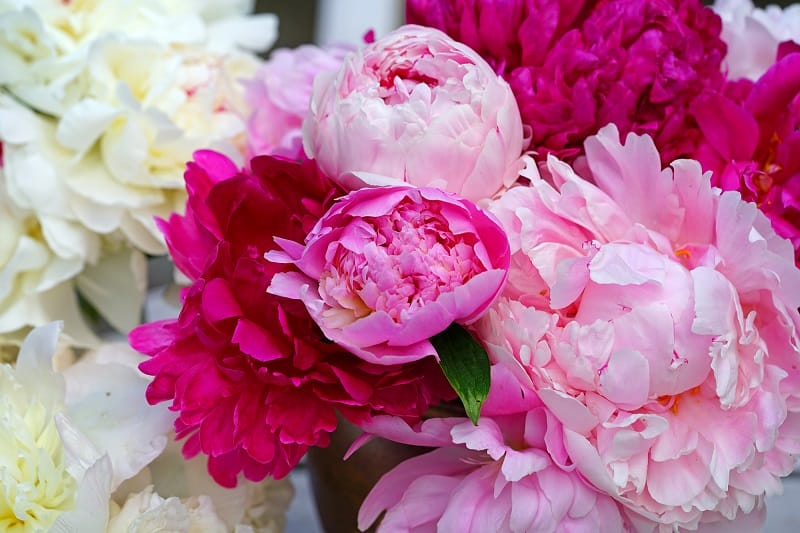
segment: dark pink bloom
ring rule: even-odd
[[[745,200],[755,202],[771,221],[777,234],[790,240],[794,246],[796,262],[800,265],[800,53],[793,52],[781,57],[763,76],[753,83],[746,80],[731,83],[724,94],[705,94],[692,109],[704,135],[704,143],[699,147],[697,157],[706,168],[713,171],[712,182],[723,189],[739,191]]]
[[[523,122],[532,129],[531,148],[542,154],[552,153],[568,161],[581,153],[583,141],[605,124],[615,123],[623,135],[631,131],[650,134],[654,138],[665,163],[692,153],[699,136],[697,125],[686,109],[703,90],[720,90],[724,81],[720,66],[726,47],[720,38],[721,24],[719,17],[696,0],[628,0],[589,2],[536,2],[532,0],[501,1],[409,0],[407,11],[409,22],[432,25],[476,48],[509,82],[518,101]]]
[[[324,338],[301,303],[265,293],[274,275],[295,268],[266,261],[263,254],[276,248],[274,237],[301,241],[341,191],[319,172],[313,162],[298,163],[266,156],[252,159],[249,173],[240,172],[223,154],[201,150],[187,168],[186,179],[189,196],[186,215],[175,215],[160,224],[176,264],[194,283],[183,293],[183,306],[179,318],[143,325],[131,332],[130,342],[136,349],[152,356],[140,369],[155,378],[147,391],[148,402],[172,401],[171,409],[179,413],[176,424],[178,438],[187,438],[183,452],[188,458],[201,452],[209,455],[209,473],[223,486],[235,486],[239,471],[252,480],[285,476],[311,446],[327,446],[330,432],[337,426],[336,411],[358,424],[380,412],[416,421],[431,403],[452,394],[433,358],[407,365],[376,366],[360,360]]]

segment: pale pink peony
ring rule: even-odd
[[[476,326],[494,362],[508,365],[520,380],[527,381],[563,425],[566,449],[577,468],[589,481],[639,514],[662,523],[691,528],[714,520],[731,520],[761,509],[764,496],[780,492],[780,477],[790,473],[800,446],[800,314],[800,271],[795,267],[790,243],[778,237],[754,204],[743,202],[738,193],[714,190],[696,161],[682,160],[663,170],[652,139],[631,134],[621,145],[616,127],[610,124],[586,142],[587,163],[596,186],[578,177],[570,167],[552,157],[546,162],[556,187],[534,177],[530,187],[513,188],[491,206],[509,232],[514,267],[525,275],[511,275],[506,296]]]
[[[478,319],[494,300],[506,279],[509,257],[508,242],[502,229],[494,219],[468,201],[438,189],[400,186],[359,189],[337,201],[308,234],[304,245],[283,239],[278,241],[285,253],[270,253],[266,258],[279,263],[293,263],[303,273],[276,274],[269,288],[270,293],[302,300],[325,336],[367,361],[383,364],[413,361],[436,353],[428,339],[443,331],[453,322],[468,324]]]
[[[261,155],[280,155],[295,159],[303,157],[302,138],[302,123],[308,112],[313,82],[318,73],[336,71],[341,67],[344,57],[355,48],[343,44],[322,48],[311,45],[303,45],[295,49],[278,49],[271,53],[270,59],[261,66],[253,79],[246,81],[246,98],[253,111],[248,120],[248,152],[250,157]]]
[[[417,26],[404,26],[347,58],[338,74],[318,75],[313,92],[310,112],[304,124],[304,145],[307,155],[316,159],[322,170],[350,188],[375,183],[369,174],[377,174],[415,185],[442,188],[474,201],[492,196],[515,181],[522,167],[523,131],[517,104],[509,87],[476,52],[436,30]],[[351,182],[349,172],[366,173]]]
[[[563,444],[562,426],[530,389],[522,388],[503,365],[493,367],[492,388],[477,426],[465,418],[431,419],[411,429],[401,421],[387,417],[377,417],[367,426],[368,430],[399,442],[437,448],[430,452],[405,461],[383,476],[364,501],[359,513],[359,526],[363,531],[386,509],[377,532],[411,532],[418,533],[451,532],[478,533],[497,531],[546,533],[559,531],[620,533],[632,529],[620,505],[610,497],[587,484],[569,463]]]

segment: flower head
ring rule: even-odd
[[[358,518],[360,529],[365,529],[385,510],[377,531],[460,531],[474,533],[488,530],[521,532],[592,531],[615,533],[629,530],[630,524],[619,504],[584,481],[568,461],[564,448],[561,424],[539,400],[533,390],[522,387],[506,366],[494,366],[492,376],[492,388],[477,425],[465,418],[449,418],[429,420],[413,428],[382,416],[366,427],[370,432],[398,441],[437,449],[403,462],[382,477],[362,504]]]
[[[309,157],[315,158],[325,173],[353,189],[364,183],[373,184],[374,174],[420,186],[435,187],[456,193],[472,201],[488,198],[515,181],[522,166],[523,133],[517,104],[508,86],[477,53],[436,30],[417,26],[404,26],[348,57],[339,72],[319,76],[315,84],[309,114],[304,124],[304,147]],[[345,174],[358,172],[354,182]]]
[[[108,515],[108,504],[111,492],[122,481],[135,475],[163,449],[171,417],[165,409],[155,409],[130,399],[141,396],[146,381],[129,363],[133,354],[109,345],[102,353],[94,352],[62,373],[52,371],[52,361],[61,327],[59,323],[52,323],[32,330],[23,342],[15,367],[0,364],[0,523],[5,531],[90,531],[104,531]],[[86,380],[87,373],[94,379]]]
[[[410,21],[443,29],[452,37],[474,46],[509,82],[518,101],[523,122],[532,129],[531,149],[543,154],[552,153],[569,162],[582,152],[583,141],[606,124],[614,122],[622,132],[648,133],[653,137],[665,163],[690,154],[699,136],[696,125],[686,110],[694,98],[704,90],[720,91],[724,80],[720,65],[726,48],[719,36],[721,25],[718,17],[696,0],[626,0],[611,2],[536,2],[527,0],[478,2],[455,2],[451,0],[410,0],[407,8]]]
[[[78,481],[69,473],[61,439],[58,433],[54,416],[63,410],[63,382],[60,383],[62,395],[59,399],[56,386],[52,397],[37,395],[37,387],[32,387],[8,365],[4,364],[0,367],[0,427],[0,465],[0,527],[5,530],[47,530],[60,514],[74,507]],[[29,345],[20,356],[24,364],[29,356]]]
[[[529,383],[564,426],[565,448],[579,471],[596,486],[636,511],[660,522],[692,528],[714,516],[730,520],[760,508],[764,497],[780,489],[779,478],[791,472],[797,447],[792,442],[799,420],[793,410],[800,392],[800,314],[800,271],[794,266],[791,244],[777,236],[754,204],[743,202],[738,193],[713,190],[696,161],[679,160],[663,171],[652,139],[629,134],[623,145],[613,124],[586,141],[587,163],[596,186],[578,177],[570,167],[552,157],[547,162],[556,186],[535,178],[531,186],[512,189],[492,207],[511,236],[513,250],[528,277],[510,277],[508,299],[500,302],[478,325],[479,335],[488,345],[491,358],[509,366],[520,379]]]
[[[302,300],[326,336],[365,360],[380,364],[412,361],[436,353],[428,339],[444,330],[453,322],[468,324],[475,321],[493,302],[505,282],[509,258],[507,241],[500,226],[472,203],[437,189],[398,186],[360,189],[337,201],[305,238],[305,246],[286,242],[283,254],[269,254],[269,260],[293,262],[304,276],[293,273],[274,276],[269,292]]]
[[[266,290],[276,274],[296,270],[292,266],[267,262],[264,253],[277,249],[274,239],[302,240],[341,191],[319,172],[313,162],[300,163],[264,156],[251,160],[251,172],[239,172],[231,161],[217,152],[198,151],[186,174],[189,197],[186,216],[175,215],[161,225],[176,264],[193,282],[183,295],[183,306],[179,318],[145,325],[131,332],[131,345],[153,357],[140,366],[143,371],[155,377],[146,394],[150,403],[171,400],[171,408],[179,413],[175,426],[179,438],[188,437],[183,449],[187,458],[202,452],[209,456],[208,467],[213,477],[223,486],[233,486],[240,471],[250,480],[285,476],[311,445],[327,446],[329,433],[336,427],[336,410],[356,423],[379,412],[417,419],[432,402],[452,394],[433,359],[408,366],[377,366],[359,360],[324,338],[301,302],[267,294]]]

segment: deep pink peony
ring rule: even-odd
[[[269,288],[270,293],[302,300],[326,337],[367,361],[383,364],[413,361],[436,353],[428,338],[444,331],[451,323],[470,324],[479,318],[496,298],[505,281],[509,263],[508,241],[497,221],[468,201],[439,189],[399,186],[360,189],[337,201],[309,233],[304,244],[280,240],[284,253],[274,252],[266,256],[272,261],[293,263],[301,271],[275,275]]]
[[[689,528],[715,520],[729,520],[760,510],[765,496],[780,491],[780,477],[791,473],[800,445],[800,271],[795,267],[790,243],[778,237],[754,204],[743,202],[738,193],[712,189],[698,162],[684,159],[663,170],[652,139],[631,134],[622,145],[613,124],[586,141],[587,163],[595,186],[577,176],[570,167],[552,157],[546,162],[556,187],[534,177],[530,187],[513,188],[491,206],[508,231],[512,249],[512,271],[504,298],[476,325],[494,363],[507,365],[522,382],[528,382],[563,425],[566,449],[577,470],[596,486],[636,512],[657,521]]]
[[[279,155],[294,159],[304,156],[302,145],[302,124],[310,105],[313,82],[318,73],[336,71],[341,67],[344,57],[355,48],[343,44],[322,48],[311,45],[303,45],[295,49],[279,49],[272,52],[269,59],[261,66],[253,79],[245,82],[247,100],[253,111],[248,120],[248,153],[250,157],[261,155]]]
[[[622,132],[648,133],[654,138],[664,162],[692,153],[699,136],[697,125],[686,109],[703,90],[720,91],[724,80],[720,66],[725,52],[719,17],[697,0],[629,0],[586,2],[540,2],[525,0],[478,2],[474,0],[408,0],[407,6],[408,21],[444,29],[452,37],[476,48],[509,82],[518,101],[523,122],[532,129],[531,148],[542,154],[552,153],[568,161],[581,153],[584,139],[608,123],[615,123]]]
[[[337,74],[319,76],[315,85],[309,114],[304,124],[304,146],[307,154],[316,159],[324,172],[352,189],[364,184],[375,185],[373,173],[418,186],[434,187],[454,192],[473,201],[488,198],[515,182],[522,167],[523,131],[517,104],[509,87],[477,53],[434,29],[405,25],[348,57]],[[359,173],[352,182],[351,172]]]
[[[618,502],[586,483],[570,464],[563,443],[562,426],[530,389],[522,388],[503,365],[493,367],[492,388],[477,426],[465,418],[443,418],[428,420],[412,429],[402,422],[385,417],[376,417],[367,429],[395,441],[436,448],[431,452],[405,461],[383,476],[364,501],[359,513],[359,526],[363,531],[386,509],[377,532],[408,532],[423,533],[448,532],[481,533],[492,531],[527,532],[553,532],[560,531],[621,533],[632,529]]]
[[[713,170],[712,182],[723,189],[739,191],[746,200],[755,202],[771,221],[776,232],[781,236],[791,240],[794,246],[796,261],[800,266],[800,52],[784,54],[766,73],[753,83],[744,80],[731,84],[725,95],[711,93],[700,98],[692,109],[704,135],[704,141],[697,154],[704,167]]]
[[[178,438],[187,438],[183,452],[188,458],[202,452],[209,456],[208,469],[216,481],[225,487],[235,486],[239,471],[253,481],[267,476],[284,477],[311,445],[326,446],[336,423],[336,410],[357,424],[379,412],[416,420],[431,403],[453,395],[433,358],[406,366],[377,366],[361,361],[325,339],[301,303],[265,293],[274,275],[294,268],[265,261],[264,253],[276,248],[273,238],[302,239],[341,191],[320,174],[313,162],[297,163],[265,156],[251,160],[251,173],[239,172],[232,162],[217,152],[200,151],[185,173],[189,197],[186,216],[175,215],[160,223],[175,263],[193,282],[183,293],[183,307],[177,319],[142,325],[129,334],[132,347],[153,357],[139,367],[154,378],[146,393],[149,402],[171,401],[171,409],[178,412],[176,428]]]

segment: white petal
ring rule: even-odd
[[[121,112],[110,105],[91,99],[86,99],[71,107],[62,117],[56,130],[56,138],[61,145],[81,152],[89,149],[112,122]]]
[[[65,392],[63,378],[53,370],[52,361],[60,334],[63,328],[63,322],[53,322],[33,329],[24,340],[17,359],[16,368],[16,375],[19,382],[25,386],[29,393],[47,405],[60,404],[63,400]]]
[[[88,265],[76,280],[77,286],[81,293],[116,330],[126,333],[141,322],[147,282],[146,263],[144,255],[140,252],[130,249],[124,249],[116,254],[105,256],[96,265]]]
[[[107,453],[113,465],[113,487],[138,473],[162,452],[167,442],[166,434],[171,430],[174,417],[165,404],[150,406],[145,399],[145,390],[150,381],[129,365],[113,363],[101,364],[83,360],[63,371],[67,386],[67,411],[73,423],[93,444],[102,453]],[[118,350],[131,351],[126,345],[118,344]]]
[[[78,488],[75,506],[72,510],[61,515],[50,529],[50,533],[105,533],[108,520],[108,513],[111,490],[111,462],[107,456],[103,456],[88,469]]]

